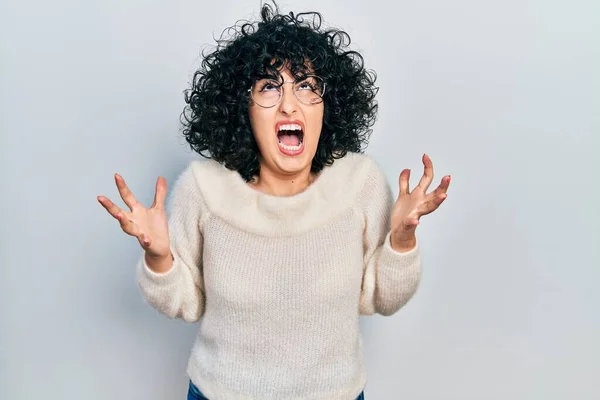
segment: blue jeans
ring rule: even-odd
[[[194,384],[193,384],[190,380],[187,400],[208,400]],[[360,392],[362,393],[355,399],[358,400],[364,400],[364,392]]]

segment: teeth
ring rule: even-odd
[[[301,126],[297,124],[287,124],[283,125],[280,125],[279,128],[280,132],[282,130],[301,130]]]
[[[279,146],[289,151],[295,151],[300,149],[303,145],[302,141],[300,142],[298,146],[290,146],[283,144],[280,140],[279,142]]]

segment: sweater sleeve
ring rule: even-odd
[[[366,183],[361,193],[361,198],[359,202],[362,206],[364,219],[363,243],[364,255],[364,268],[359,310],[361,315],[370,315],[377,313],[386,316],[392,315],[408,302],[416,291],[420,280],[421,263],[418,239],[416,247],[407,252],[397,252],[391,247],[390,238],[391,231],[390,227],[391,211],[394,203],[391,190],[386,178],[374,161]]]
[[[153,307],[163,314],[171,318],[180,318],[187,322],[193,322],[198,321],[204,310],[205,303],[202,270],[202,255],[203,239],[201,231],[201,217],[205,216],[205,212],[202,197],[191,164],[182,173],[175,182],[168,203],[167,211],[170,215],[168,223],[171,251],[174,259],[172,268],[164,273],[157,273],[150,270],[146,263],[143,254],[137,268],[137,282],[143,296]]]

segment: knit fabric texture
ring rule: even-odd
[[[318,400],[351,400],[360,394],[366,383],[359,315],[392,315],[408,302],[418,287],[421,268],[419,245],[406,252],[396,252],[390,244],[390,215],[393,202],[391,189],[379,165],[367,154],[349,153],[323,169],[314,182],[301,193],[291,196],[271,196],[252,188],[238,174],[211,160],[192,161],[176,180],[167,201],[173,267],[166,273],[158,274],[149,269],[142,256],[138,265],[137,280],[144,298],[165,316],[198,323],[198,333],[186,368],[191,380],[210,400]]]

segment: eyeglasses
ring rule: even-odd
[[[293,92],[295,96],[301,103],[309,105],[317,104],[322,102],[325,91],[326,85],[322,78],[315,75],[305,75],[300,79],[293,81],[278,80],[273,78],[264,78],[255,82],[249,90],[252,100],[258,105],[264,108],[269,108],[273,107],[279,103],[283,94],[283,85],[286,83],[293,83]]]

